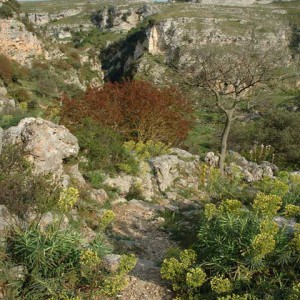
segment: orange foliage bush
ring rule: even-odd
[[[6,56],[2,54],[0,54],[0,77],[7,86],[12,80],[13,78],[13,65],[10,59]]]
[[[90,117],[96,122],[112,128],[123,134],[125,138],[137,141],[144,141],[148,140],[159,141],[172,144],[179,144],[186,136],[192,123],[192,108],[191,104],[179,91],[174,88],[158,88],[145,81],[132,81],[123,83],[106,83],[103,88],[89,88],[86,92],[84,98],[80,100],[76,100],[64,99],[63,117],[62,121],[77,124],[81,118]]]

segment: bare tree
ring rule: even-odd
[[[245,46],[237,46],[233,48],[218,47],[212,48],[207,47],[202,49],[194,50],[193,61],[185,67],[176,67],[183,74],[187,84],[203,89],[213,94],[214,104],[226,119],[221,137],[221,143],[219,165],[220,170],[223,175],[224,171],[224,166],[227,150],[227,143],[232,124],[238,117],[237,113],[243,105],[251,100],[250,91],[254,89],[258,86],[268,82],[275,76],[275,72],[280,62],[279,57],[275,48],[260,48],[250,45]]]

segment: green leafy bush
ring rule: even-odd
[[[6,265],[1,259],[0,279],[0,288],[4,288],[4,296],[22,300],[75,299],[92,299],[96,296],[115,296],[126,284],[126,274],[136,265],[136,258],[131,255],[123,255],[117,270],[112,273],[107,271],[102,261],[103,255],[108,253],[107,243],[102,239],[96,238],[89,244],[83,245],[81,234],[69,225],[65,230],[61,225],[65,215],[70,212],[78,200],[80,191],[71,187],[61,191],[54,208],[58,218],[51,223],[48,227],[42,228],[38,226],[43,214],[41,214],[39,219],[23,227],[16,227],[12,229],[6,241],[6,249],[1,252],[6,261]],[[9,268],[22,266],[22,271],[9,282],[3,280],[5,272],[9,272]],[[101,231],[113,220],[114,216],[112,211],[106,211],[102,216]]]
[[[161,142],[155,142],[151,140],[145,142],[139,141],[141,142],[128,141],[123,144],[123,147],[128,154],[132,155],[135,163],[132,163],[132,161],[127,162],[125,161],[118,165],[119,169],[124,172],[130,174],[135,174],[139,171],[142,172],[149,171],[149,167],[147,163],[144,163],[149,159],[161,155],[169,153],[169,147]]]
[[[13,15],[13,11],[10,6],[9,6],[5,4],[3,4],[0,8],[0,19],[7,19],[12,17]]]
[[[239,152],[243,152],[247,155],[255,143],[258,145],[264,144],[265,145],[271,145],[274,155],[273,159],[275,164],[281,167],[293,169],[299,168],[300,157],[299,150],[299,143],[300,137],[298,127],[300,120],[300,113],[296,111],[294,112],[290,112],[286,109],[282,110],[280,109],[273,109],[263,113],[261,118],[256,119],[243,124],[242,126],[236,125],[233,127],[232,134],[230,138],[230,146]]]
[[[25,152],[18,146],[10,145],[4,147],[0,155],[0,187],[1,191],[0,196],[0,204],[5,206],[13,213],[22,218],[26,218],[28,212],[34,209],[41,213],[52,208],[55,205],[60,189],[56,182],[52,180],[50,176],[35,175],[31,166],[24,158]]]
[[[193,250],[184,250],[179,256],[167,259],[163,263],[161,271],[163,278],[170,280],[174,290],[180,299],[294,299],[293,287],[297,285],[299,270],[299,223],[295,228],[293,234],[286,226],[280,227],[273,219],[282,207],[282,199],[278,196],[259,193],[250,208],[246,208],[237,200],[224,200],[219,205],[207,204],[199,221],[197,239],[194,243]],[[299,206],[287,206],[284,211],[299,214]]]
[[[91,180],[95,185],[99,185],[102,179],[101,172],[109,173],[111,174],[116,173],[119,169],[119,164],[126,163],[132,167],[132,173],[138,172],[138,165],[135,159],[123,146],[124,139],[118,133],[111,129],[99,125],[89,119],[84,119],[80,125],[71,126],[71,129],[78,139],[81,151],[81,152],[88,160],[86,164],[81,164],[87,178]]]

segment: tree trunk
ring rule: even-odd
[[[234,109],[226,110],[224,111],[226,115],[226,121],[225,125],[221,138],[221,148],[219,162],[219,168],[222,176],[224,176],[224,166],[227,150],[227,146],[228,138],[231,127],[233,120],[233,116],[235,109],[233,108]]]

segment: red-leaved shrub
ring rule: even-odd
[[[123,83],[106,83],[103,88],[89,88],[86,92],[84,98],[80,100],[76,100],[64,99],[63,115],[62,119],[64,123],[69,123],[78,124],[82,118],[89,117],[98,123],[112,128],[124,135],[125,138],[137,141],[144,141],[148,140],[159,141],[172,144],[177,144],[184,140],[189,130],[192,123],[192,107],[190,102],[175,88],[159,88],[145,81],[130,81]]]

